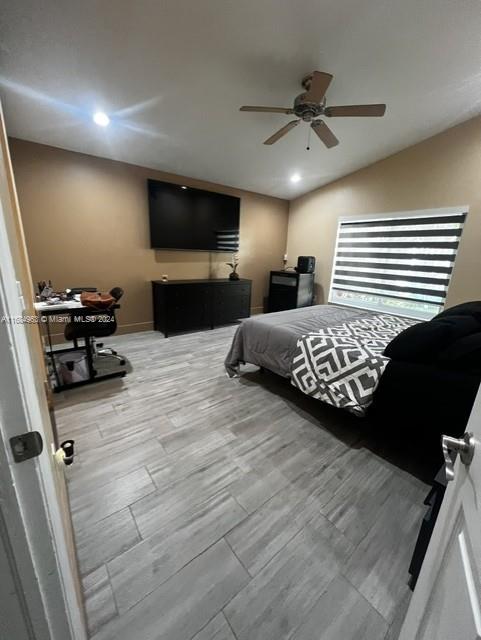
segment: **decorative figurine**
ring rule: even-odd
[[[232,262],[226,263],[229,267],[231,267],[232,271],[229,275],[229,279],[232,280],[239,280],[239,274],[237,273],[237,269],[239,262],[237,254],[233,254],[233,257]]]

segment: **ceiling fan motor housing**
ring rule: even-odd
[[[324,109],[324,105],[317,103],[309,101],[305,101],[305,92],[296,97],[294,104],[294,111],[295,115],[304,121],[309,122],[318,116],[322,114]]]

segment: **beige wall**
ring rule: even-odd
[[[149,245],[146,179],[151,177],[241,196],[241,230],[240,275],[253,280],[252,312],[261,311],[267,291],[269,270],[280,267],[288,236],[289,263],[294,263],[297,255],[315,255],[317,259],[316,278],[317,302],[325,302],[328,295],[338,216],[441,207],[468,204],[470,209],[448,297],[448,305],[481,297],[481,118],[476,118],[295,200],[289,204],[285,201],[161,172],[18,140],[10,140],[12,158],[34,281],[51,278],[57,288],[93,284],[104,290],[118,284],[125,289],[126,295],[119,316],[122,331],[134,331],[150,328],[152,320],[150,281],[166,273],[172,278],[225,277],[230,269],[224,265],[227,255],[196,252],[153,251]]]
[[[167,273],[170,279],[188,278],[227,277],[229,269],[224,263],[231,257],[227,254],[196,252],[154,251],[149,246],[148,211],[146,178],[159,179],[239,196],[241,200],[240,231],[241,244],[239,274],[252,280],[252,312],[262,311],[263,299],[267,295],[269,270],[281,267],[287,237],[288,205],[286,201],[135,166],[14,139],[10,139],[10,147],[33,280],[51,279],[55,288],[93,285],[105,291],[116,285],[122,286],[126,293],[118,316],[122,331],[136,331],[152,328],[151,281]]]
[[[288,240],[288,252],[291,259],[300,254],[316,256],[316,289],[318,302],[325,302],[328,296],[338,219],[340,215],[361,214],[442,207],[469,204],[470,210],[464,231],[447,300],[448,306],[467,300],[481,299],[481,118],[476,118],[444,132],[423,142],[295,200],[290,205]]]

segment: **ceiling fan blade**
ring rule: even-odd
[[[271,145],[278,141],[282,137],[288,133],[289,131],[299,124],[299,120],[295,120],[290,122],[283,127],[263,142],[266,145]]]
[[[332,80],[333,76],[330,74],[324,72],[314,71],[312,77],[309,90],[305,95],[304,100],[310,102],[321,103],[328,88]]]
[[[330,117],[381,117],[385,114],[386,108],[386,104],[372,104],[368,105],[351,105],[327,107],[324,112],[324,115]]]
[[[319,120],[311,122],[311,127],[317,135],[327,148],[332,148],[340,143],[331,130],[324,122]]]
[[[289,108],[275,107],[253,106],[243,106],[238,110],[242,111],[253,112],[280,113],[285,114],[290,114],[294,113],[293,109]]]

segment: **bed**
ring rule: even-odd
[[[395,316],[333,305],[317,305],[310,307],[290,310],[253,317],[242,322],[235,335],[225,363],[226,371],[230,377],[239,376],[241,363],[250,363],[269,370],[291,380],[292,384],[308,395],[359,415],[364,415],[372,402],[373,395],[389,359],[383,356],[383,351],[392,339],[416,321]]]
[[[321,305],[256,316],[245,320],[238,327],[225,362],[226,373],[231,377],[239,376],[241,364],[251,363],[289,379],[293,385],[306,394],[362,417],[367,415],[375,422],[404,433],[407,428],[432,432],[437,438],[441,432],[457,436],[463,434],[481,379],[481,301],[462,304],[444,311],[429,322],[422,323],[407,318],[334,305]],[[466,328],[466,315],[475,322]],[[383,355],[387,345],[391,358]],[[397,353],[392,347],[398,341]],[[409,328],[416,324],[415,333]]]
[[[226,372],[232,377],[239,375],[239,365],[243,363],[250,363],[270,370],[284,377],[291,377],[291,364],[296,348],[297,341],[301,336],[317,330],[321,327],[333,326],[340,323],[372,314],[370,312],[330,305],[316,305],[308,307],[254,316],[242,321],[236,332],[229,352],[225,361]]]

